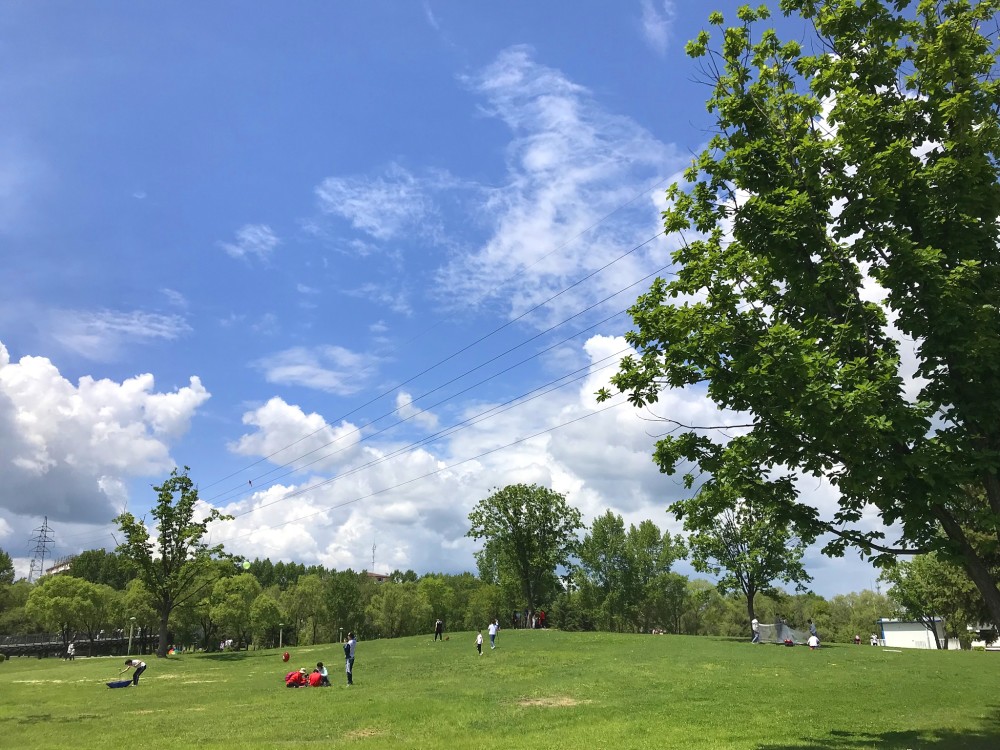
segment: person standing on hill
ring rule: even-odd
[[[760,642],[760,638],[759,621],[755,616],[751,621],[752,637],[751,643],[755,644]]]
[[[346,677],[348,686],[353,685],[353,668],[355,660],[356,640],[353,632],[348,632],[348,641],[344,644]]]
[[[477,651],[480,657],[482,655],[482,651],[483,637],[481,629],[478,632],[475,643]]]
[[[495,643],[497,632],[497,628],[496,619],[490,621],[488,628],[488,632],[491,646],[491,650],[496,648]]]
[[[440,638],[443,642],[443,621],[439,618],[435,622],[434,641],[436,641]]]

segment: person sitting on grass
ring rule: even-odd
[[[304,668],[291,672],[287,675],[285,681],[286,687],[293,688],[304,687],[308,686],[307,673],[306,669]]]
[[[317,667],[308,677],[308,683],[310,687],[320,687],[322,684],[322,676]]]
[[[321,677],[320,686],[331,686],[328,676],[328,671],[322,662],[317,662],[317,670]]]

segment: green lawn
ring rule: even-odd
[[[831,646],[817,651],[706,638],[506,630],[501,633],[498,649],[476,656],[472,633],[450,634],[450,641],[434,643],[427,637],[358,643],[354,688],[344,687],[342,650],[336,645],[290,649],[293,659],[285,666],[276,651],[152,658],[138,688],[108,689],[103,683],[114,679],[123,659],[13,659],[0,664],[0,748],[266,748],[287,746],[516,749],[732,748],[770,750],[896,748],[997,750],[1000,746],[1000,654],[976,652],[889,651],[868,646]],[[332,689],[284,689],[282,675],[292,667],[311,666],[322,659],[331,668]]]

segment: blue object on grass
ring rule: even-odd
[[[109,688],[122,688],[130,686],[132,683],[131,679],[127,680],[115,681],[106,683]]]

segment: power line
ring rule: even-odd
[[[594,371],[592,363],[576,371],[560,377],[533,390],[467,418],[433,434],[399,448],[385,455],[325,480],[322,484],[329,484],[386,462],[420,447],[431,444],[492,417],[523,405],[582,379],[592,372],[606,369],[611,364]],[[245,512],[234,514],[236,518],[241,517],[283,501],[290,496],[286,495],[266,503],[261,504]],[[628,350],[624,349],[597,362],[599,363],[616,358]],[[265,486],[271,486],[280,479],[295,472],[287,472],[271,481]],[[334,455],[337,451],[321,457],[312,463]]]
[[[601,305],[625,291],[645,282],[664,271],[670,266],[664,266],[640,279],[539,333],[425,393],[412,399],[411,405],[510,353],[532,341],[558,328],[577,317]],[[387,427],[379,430],[375,434],[380,434],[464,393],[516,368],[567,342],[585,332],[596,328],[626,312],[622,310],[537,352],[531,356],[494,374],[475,384],[455,393],[431,406],[423,408]],[[253,487],[253,481],[261,479],[312,454],[361,431],[359,427],[302,455],[278,465],[273,469],[249,480],[249,484]],[[210,502],[223,496],[243,489],[242,485],[205,500]],[[400,411],[404,407],[400,406],[372,420],[371,424]],[[308,466],[347,448],[343,448],[306,464]],[[273,456],[288,448],[284,448],[271,454]],[[324,428],[320,428],[311,434],[315,435]],[[286,472],[282,477],[293,472]]]
[[[474,456],[453,463],[363,496],[322,508],[311,513],[268,526],[269,529],[276,529],[329,511],[338,509],[400,488],[484,457],[570,425],[628,403],[625,398],[615,403],[563,423],[515,440],[504,445],[484,451]],[[327,485],[339,478],[334,477],[286,494],[280,501],[301,495]],[[260,529],[230,538],[224,541],[229,542],[250,536]],[[268,506],[261,506],[241,515],[247,515]]]
[[[420,377],[430,372],[519,321],[598,274],[629,256],[665,234],[665,231],[660,231],[604,265],[588,274],[512,319],[435,363],[403,381],[392,386],[373,398],[342,415],[332,420],[326,420],[327,424],[344,420]],[[206,485],[206,489],[221,483],[265,461],[321,432],[326,425],[264,456],[242,468]]]

